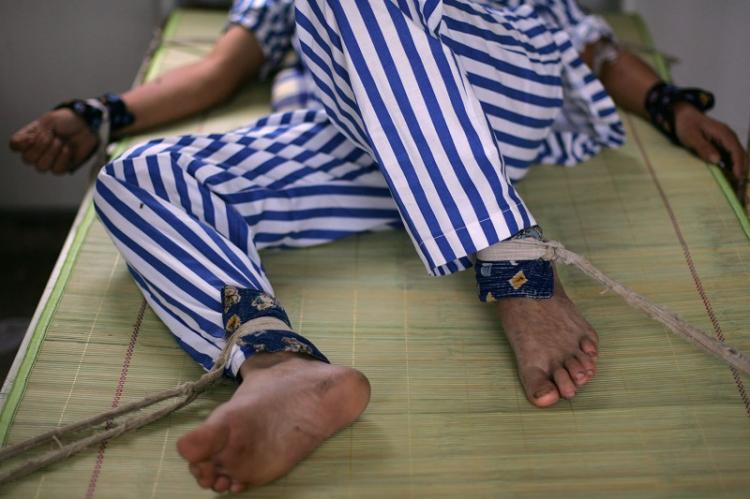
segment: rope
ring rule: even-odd
[[[31,459],[12,469],[0,471],[0,484],[4,484],[24,477],[39,469],[63,460],[88,448],[107,441],[156,421],[188,405],[211,386],[221,379],[232,349],[241,337],[253,331],[241,326],[229,339],[210,370],[194,381],[184,383],[177,386],[65,426],[60,427],[14,445],[0,449],[0,463],[4,463],[17,456],[50,441],[55,442],[58,448],[35,458]],[[100,430],[87,437],[78,439],[66,445],[61,444],[61,438],[83,430],[96,430],[96,426],[102,423],[107,423],[104,430]],[[177,399],[168,405],[149,414],[138,414],[143,409],[168,399]],[[115,424],[112,419],[128,414],[132,415]]]
[[[193,402],[199,395],[221,379],[232,349],[242,337],[256,330],[250,323],[246,323],[231,336],[210,370],[195,381],[188,382],[74,423],[54,429],[25,441],[0,449],[0,464],[43,444],[53,442],[57,448],[8,470],[0,472],[0,485],[24,477],[43,467],[63,460],[88,448],[135,430],[160,419]],[[716,357],[745,374],[750,375],[750,358],[743,352],[710,336],[700,329],[692,326],[667,309],[655,304],[601,272],[582,256],[568,250],[559,242],[525,239],[507,241],[497,247],[493,257],[504,260],[531,260],[542,259],[574,266],[624,299],[628,304],[661,323],[678,336],[692,343],[705,352]],[[60,441],[63,437],[82,430],[95,430],[94,434],[74,441],[65,445]],[[168,399],[176,399],[168,405],[149,414],[138,414],[143,409]],[[112,423],[113,418],[130,415],[117,424]],[[96,426],[106,422],[105,430],[96,431]]]

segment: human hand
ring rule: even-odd
[[[84,162],[98,146],[99,139],[91,130],[84,120],[67,108],[62,108],[47,113],[14,133],[10,140],[10,148],[22,155],[23,162],[33,166],[40,172],[50,171],[59,175],[73,171],[78,166]]]
[[[747,180],[748,170],[748,155],[741,145],[735,133],[726,125],[707,116],[691,105],[686,103],[678,103],[675,107],[675,124],[677,136],[683,145],[705,161],[722,166],[729,175],[735,189],[744,191],[744,186]],[[742,191],[740,199],[745,196]]]

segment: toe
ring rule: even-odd
[[[190,472],[196,480],[200,480],[202,476],[200,468],[197,464],[190,464],[189,469]]]
[[[197,463],[192,463],[190,466],[190,471],[196,479],[199,485],[203,488],[210,488],[216,479],[216,468],[212,463],[205,461]]]
[[[591,357],[587,355],[583,354],[577,355],[577,359],[582,366],[587,376],[587,381],[591,380],[595,376],[596,372],[596,361]]]
[[[579,360],[575,357],[570,357],[565,361],[564,365],[567,370],[570,377],[576,385],[580,386],[586,383],[589,378],[588,378],[586,370]]]
[[[181,437],[177,443],[177,448],[180,455],[190,463],[195,463],[209,460],[224,447],[227,437],[227,427],[205,423]]]
[[[573,398],[576,393],[576,386],[566,369],[561,367],[557,369],[553,372],[553,378],[561,396],[567,399]]]
[[[215,481],[215,479],[203,478],[197,482],[198,484],[201,488],[206,489],[212,488],[213,484]]]
[[[232,482],[230,478],[225,475],[220,475],[214,482],[212,489],[216,492],[222,493],[229,490]]]
[[[560,395],[556,387],[549,379],[549,375],[539,368],[531,368],[522,373],[522,379],[528,400],[533,404],[539,407],[547,407],[556,403],[559,399]]]
[[[587,355],[592,358],[596,358],[598,355],[598,349],[597,342],[592,338],[587,336],[583,338],[580,342],[580,349]]]
[[[244,483],[236,481],[232,481],[230,488],[231,493],[239,493],[243,492],[247,489],[248,485]]]

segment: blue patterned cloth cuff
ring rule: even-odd
[[[554,276],[551,263],[543,260],[531,260],[527,261],[476,262],[476,277],[479,288],[479,299],[484,302],[492,302],[502,298],[515,297],[525,297],[539,299],[546,299],[552,297],[554,290]]]
[[[487,261],[477,260],[475,265],[476,275],[479,291],[479,299],[483,302],[492,302],[502,298],[517,297],[524,297],[538,299],[546,299],[552,297],[554,290],[554,275],[551,263],[545,260],[538,259],[525,261]],[[529,239],[543,240],[543,235],[538,225],[523,230],[515,235],[511,239]]]
[[[261,291],[230,286],[224,286],[223,291],[223,312],[222,316],[226,337],[231,336],[243,323],[262,317],[272,317],[278,319],[291,328],[291,324],[286,313],[278,301],[272,296]],[[329,362],[313,343],[300,335],[288,330],[261,330],[243,336],[237,344],[246,357],[259,353],[291,352],[305,354],[327,363]]]

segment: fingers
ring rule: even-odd
[[[74,165],[80,164],[88,158],[98,145],[100,139],[88,127],[85,122],[71,111],[66,109],[61,109],[48,113],[17,131],[10,137],[9,146],[14,151],[20,153],[24,162],[33,166],[38,170],[42,172],[50,171],[56,174],[62,174],[70,171]]]
[[[696,128],[686,132],[683,143],[692,150],[698,157],[707,162],[714,164],[718,164],[721,159],[720,151],[711,143],[709,138],[703,133],[702,128]]]
[[[741,184],[747,175],[748,161],[746,152],[734,132],[726,125],[703,114],[691,110],[684,112],[678,128],[681,142],[696,153],[702,160],[719,165],[731,161],[731,175],[734,179],[734,185]],[[727,163],[723,165],[729,167]]]
[[[707,131],[711,138],[730,154],[732,165],[732,174],[738,182],[747,176],[747,156],[736,135],[731,129],[722,123],[713,122]]]
[[[97,148],[99,144],[99,139],[87,130],[84,131],[72,137],[69,143],[71,144],[72,152],[71,159],[72,165],[79,165],[85,161]]]
[[[56,174],[62,174],[70,171],[72,155],[72,148],[60,138],[56,136],[52,130],[39,124],[36,120],[17,132],[11,138],[10,145],[12,150],[21,153],[24,162],[33,166],[40,172],[51,171]]]
[[[39,128],[33,142],[22,154],[23,161],[30,165],[37,166],[39,161],[53,142],[54,136],[50,130],[43,128]]]
[[[48,146],[42,153],[37,162],[37,169],[41,171],[49,171],[55,163],[62,149],[63,145],[62,141],[54,136]]]
[[[72,168],[72,162],[71,164],[72,155],[72,151],[71,147],[67,144],[63,144],[60,152],[53,164],[51,165],[50,169],[54,174],[61,175],[70,172]]]
[[[38,132],[39,128],[38,122],[35,121],[22,128],[12,135],[9,144],[12,151],[19,152],[23,152],[33,144],[34,139]]]

